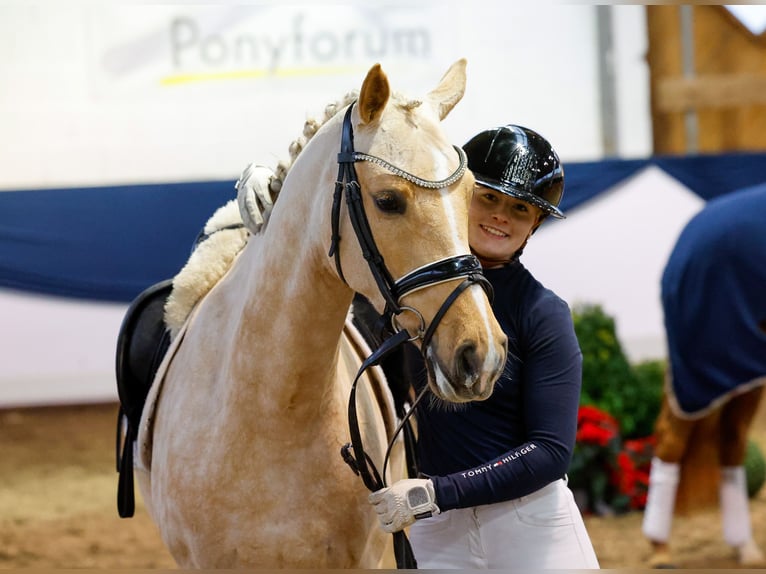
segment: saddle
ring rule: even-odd
[[[137,437],[143,408],[157,370],[170,345],[170,332],[164,323],[164,306],[172,290],[173,280],[165,280],[146,289],[131,303],[122,322],[117,340],[116,361],[116,378],[120,405],[117,422],[116,463],[118,475],[118,511],[121,518],[133,517],[135,507],[133,474],[133,461],[134,443]]]

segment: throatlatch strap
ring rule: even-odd
[[[339,224],[341,201],[342,194],[344,186],[342,182],[342,165],[339,169],[338,181],[336,181],[333,198],[331,224],[332,228],[331,245],[328,256],[334,257],[336,268],[340,278],[343,282],[347,284],[342,269],[340,261],[339,244],[341,238],[339,232]]]

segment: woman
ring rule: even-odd
[[[535,279],[519,260],[528,239],[547,216],[564,218],[558,207],[564,188],[563,170],[556,154],[544,137],[527,128],[510,125],[481,132],[463,146],[477,183],[470,210],[469,242],[494,290],[493,311],[510,340],[506,369],[488,400],[450,407],[434,402],[417,408],[419,470],[423,478],[405,479],[369,495],[384,530],[394,532],[411,525],[410,539],[419,568],[599,568],[597,558],[565,477],[574,448],[581,382],[582,357],[567,304]],[[415,384],[417,391],[425,383],[421,376]]]

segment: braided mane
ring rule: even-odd
[[[302,134],[289,145],[289,159],[279,161],[274,172],[274,176],[270,183],[270,190],[272,194],[272,200],[276,200],[285,178],[298,156],[316,133],[323,125],[337,114],[339,110],[344,108],[358,99],[359,92],[355,90],[346,94],[340,99],[325,106],[322,118],[311,118],[307,119],[304,125]]]
[[[321,127],[341,110],[358,99],[359,95],[358,89],[347,93],[340,99],[327,105],[321,119],[309,118],[305,122],[302,134],[289,145],[289,159],[279,161],[270,184],[270,190],[275,201],[289,170],[302,150]],[[399,104],[404,110],[413,110],[422,104],[422,100],[412,99]]]
[[[186,264],[173,279],[173,288],[165,306],[164,320],[174,339],[194,307],[224,275],[247,242],[250,235],[264,229],[267,223],[267,210],[263,210],[260,229],[252,229],[242,225],[244,221],[238,201],[234,198],[215,211],[203,228],[205,240],[197,244]],[[291,167],[303,149],[320,128],[341,110],[358,98],[358,91],[351,91],[337,101],[326,105],[322,118],[308,118],[304,125],[302,134],[289,145],[289,159],[279,161],[273,175],[269,178],[268,189],[272,203],[276,202],[284,180]]]

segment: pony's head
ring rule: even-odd
[[[440,123],[461,99],[465,88],[465,60],[459,60],[449,68],[436,87],[420,100],[409,99],[391,91],[388,79],[378,64],[372,67],[364,80],[356,103],[346,110],[338,158],[340,166],[334,212],[332,253],[337,275],[354,290],[368,297],[379,310],[387,310],[396,329],[404,329],[421,340],[432,391],[440,398],[454,403],[488,398],[505,364],[507,340],[492,312],[487,295],[490,289],[468,244],[468,212],[475,179],[465,165],[465,154],[447,140]]]

